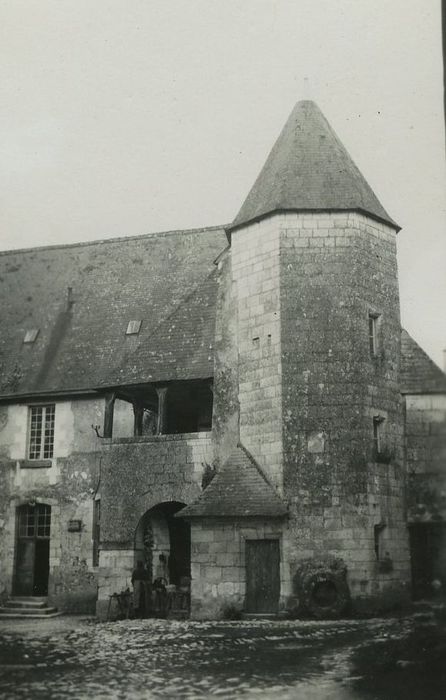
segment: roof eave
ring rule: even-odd
[[[400,393],[405,396],[410,395],[416,396],[431,395],[446,395],[446,387],[441,389],[441,387],[437,389],[411,390],[411,389],[400,388]]]
[[[28,401],[33,401],[38,400],[42,401],[52,398],[67,398],[74,397],[78,398],[84,396],[96,396],[105,393],[105,389],[96,390],[92,388],[87,389],[77,389],[55,390],[28,392],[0,395],[0,402],[11,403],[11,402],[22,403]]]
[[[245,519],[250,518],[257,519],[261,518],[274,519],[284,519],[288,517],[288,510],[286,509],[279,513],[272,514],[266,513],[248,513],[250,514],[236,512],[220,514],[214,512],[212,513],[184,513],[181,511],[175,513],[174,517],[183,518],[187,520],[199,519],[214,520],[231,518],[232,519],[236,518]],[[183,510],[187,510],[186,506]]]
[[[391,219],[387,219],[361,208],[333,208],[329,209],[325,208],[277,208],[246,220],[239,222],[234,222],[224,229],[229,239],[233,232],[251,224],[256,223],[264,219],[274,215],[289,213],[359,213],[378,222],[386,225],[394,229],[397,234],[402,228]]]

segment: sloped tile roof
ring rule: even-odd
[[[127,381],[142,369],[139,359],[144,365],[144,376],[149,378],[156,372],[156,379],[189,379],[210,377],[214,374],[212,350],[215,316],[215,259],[227,245],[226,235],[222,227],[178,231],[78,244],[0,253],[0,295],[2,302],[0,317],[0,397],[87,390],[111,385],[112,380]],[[125,335],[129,320],[142,320],[140,335]],[[28,329],[40,329],[35,343],[22,343]],[[125,375],[120,378],[118,369],[128,364]],[[133,353],[136,358],[132,364],[128,359]],[[68,287],[72,289],[70,303]]]
[[[239,445],[222,467],[216,474],[211,482],[195,503],[187,506],[178,513],[178,517],[192,518],[227,517],[284,517],[287,513],[286,505],[277,494],[255,461],[243,446]]]
[[[316,104],[311,101],[302,101],[297,103],[269,155],[266,162],[233,223],[228,230],[238,227],[275,211],[332,211],[353,210],[362,212],[399,229],[380,203],[365,179]]]
[[[160,320],[159,326],[142,329],[138,345],[135,350],[131,350],[120,360],[120,364],[105,378],[108,385],[117,385],[179,379],[205,378],[213,376],[215,315],[216,311],[217,274],[215,269],[187,295],[186,295],[167,317]]]
[[[446,375],[433,361],[408,333],[403,328],[401,336],[401,372],[400,376],[401,390],[402,394],[446,393]]]

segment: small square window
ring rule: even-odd
[[[25,333],[24,340],[23,338],[23,343],[29,344],[34,343],[39,333],[39,329],[27,329]]]
[[[141,326],[141,320],[131,320],[133,321],[129,321],[126,332],[126,335],[131,335],[138,334],[140,330]]]

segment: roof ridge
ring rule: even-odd
[[[81,241],[70,243],[64,243],[23,248],[0,250],[0,256],[4,256],[30,252],[51,250],[68,248],[83,247],[108,243],[115,243],[131,240],[143,239],[158,236],[164,236],[173,235],[181,233],[205,233],[218,230],[225,231],[228,224],[200,227],[188,229],[172,229],[164,231],[157,231],[148,233],[97,239],[89,241]]]
[[[240,448],[245,454],[253,465],[257,470],[259,474],[264,480],[274,491],[276,494],[275,488],[261,468],[257,462],[254,457],[241,442],[237,442],[237,448]]]
[[[176,517],[192,518],[235,517],[254,517],[267,518],[286,517],[288,512],[287,504],[276,491],[275,487],[268,481],[254,458],[244,446],[239,443],[216,472],[215,476],[206,488],[194,500],[178,513]]]

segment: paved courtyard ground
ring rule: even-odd
[[[313,700],[438,700],[446,695],[446,617],[444,607],[433,610],[395,619],[351,620],[331,622],[292,621],[276,622],[204,622],[145,620],[98,623],[92,619],[66,616],[44,621],[0,621],[0,697],[4,699],[109,698],[115,699],[186,698],[251,698]]]

